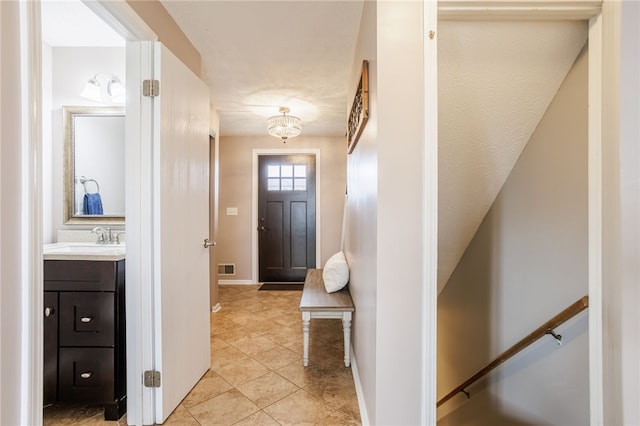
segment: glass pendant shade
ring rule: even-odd
[[[114,75],[96,74],[92,78],[88,79],[80,96],[97,102],[125,103],[126,90],[123,84],[118,77]],[[101,85],[100,79],[106,82],[106,90],[102,84]]]
[[[126,91],[124,86],[118,78],[114,76],[109,82],[107,86],[107,92],[111,97],[112,101],[117,103],[121,103],[125,101],[125,95]]]
[[[272,116],[267,119],[267,129],[269,134],[285,141],[289,138],[297,136],[301,133],[301,122],[300,118],[294,116],[286,115],[289,111],[289,109],[281,106],[280,111],[283,115]]]
[[[101,90],[99,81],[94,78],[92,78],[87,81],[83,90],[80,94],[80,96],[97,102],[102,102]]]

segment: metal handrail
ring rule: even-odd
[[[437,403],[437,408],[459,393],[463,393],[469,397],[469,393],[465,390],[470,385],[531,344],[543,336],[548,334],[553,336],[560,344],[563,337],[555,333],[554,329],[582,311],[588,307],[589,296],[584,296],[535,330],[496,358],[460,385],[443,397]]]

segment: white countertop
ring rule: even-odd
[[[45,260],[80,260],[103,261],[116,261],[125,259],[126,255],[126,248],[125,244],[107,244],[85,243],[74,243],[64,242],[62,243],[45,244],[43,247],[43,256]]]

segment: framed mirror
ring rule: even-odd
[[[65,134],[64,145],[64,224],[102,224],[123,225],[125,220],[125,193],[124,150],[125,134],[124,125],[125,112],[123,107],[63,106],[63,118]]]

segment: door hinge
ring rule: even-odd
[[[148,370],[144,372],[144,386],[147,387],[153,387],[157,388],[161,386],[161,374],[159,371],[153,370]]]
[[[143,80],[143,96],[148,97],[154,97],[159,96],[159,80]]]

